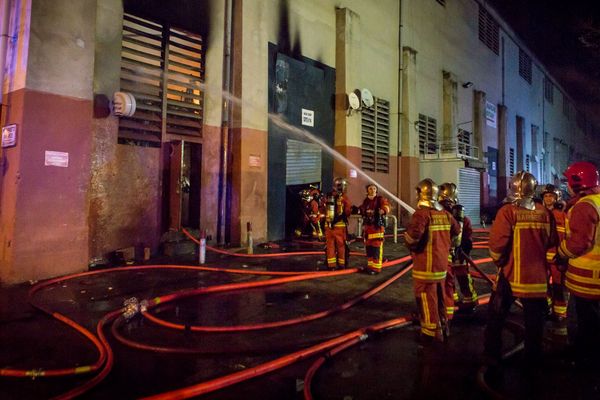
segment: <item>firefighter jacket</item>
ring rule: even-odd
[[[367,196],[364,200],[362,204],[359,208],[359,214],[363,217],[363,226],[374,226],[380,228],[384,228],[384,215],[390,212],[391,208],[387,199],[378,195],[371,199]],[[379,211],[381,208],[384,212],[384,214],[380,214]]]
[[[550,213],[545,207],[538,203],[534,203],[534,209],[530,210],[511,203],[503,206],[499,209],[491,229],[489,240],[489,251],[492,259],[510,284],[513,296],[524,298],[545,298],[547,294],[547,274],[546,253],[549,248],[557,242]]]
[[[333,190],[333,191],[329,193],[328,198],[333,197],[334,201],[334,205],[333,215],[332,219],[328,219],[326,226],[331,228],[335,227],[342,228],[346,227],[348,224],[348,218],[350,215],[352,210],[352,206],[346,195]],[[328,210],[326,213],[327,218],[331,217]],[[327,204],[327,208],[331,205]]]
[[[448,211],[442,210],[441,211],[429,208],[422,208],[416,210],[411,219],[404,237],[405,241],[409,248],[413,262],[413,279],[429,282],[436,282],[444,280],[447,272],[448,258],[451,246],[452,238],[460,234],[461,227]]]
[[[558,244],[564,240],[566,236],[566,225],[567,223],[566,214],[563,210],[555,207],[551,211],[556,225],[556,229],[558,236]],[[548,262],[552,264],[556,264],[556,258],[558,246],[552,246],[548,251],[546,257]]]
[[[566,286],[576,296],[597,300],[600,299],[600,229],[598,229],[600,221],[600,194],[594,193],[583,197],[570,209],[568,214],[567,237],[561,243],[558,251],[561,256],[570,258],[566,276]]]

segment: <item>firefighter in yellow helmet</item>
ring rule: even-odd
[[[549,264],[549,297],[552,310],[552,333],[559,335],[567,335],[567,328],[566,324],[568,293],[565,286],[565,281],[566,263],[562,262],[556,257],[557,253],[556,245],[547,251],[547,261]],[[562,201],[562,193],[557,187],[551,184],[545,185],[541,194],[543,205],[552,213],[556,226],[558,240],[561,241],[565,238],[566,232],[566,214],[564,210],[564,204]]]
[[[460,232],[460,226],[451,214],[438,203],[438,188],[434,181],[428,178],[419,182],[416,188],[418,200],[417,209],[412,216],[404,236],[405,242],[410,251],[413,262],[413,275],[414,293],[419,311],[421,328],[421,339],[426,342],[432,340],[443,341],[449,332],[444,286],[450,249]]]
[[[367,267],[366,272],[372,276],[381,272],[382,266],[383,247],[385,226],[384,218],[391,210],[389,202],[386,198],[378,194],[378,189],[377,185],[371,183],[366,185],[366,196],[362,204],[358,209],[359,213],[363,219],[363,237],[365,244],[367,256]]]
[[[302,225],[295,230],[295,234],[298,239],[304,233],[308,231],[312,238],[320,241],[324,239],[324,237],[321,226],[321,220],[323,216],[320,209],[320,193],[319,189],[311,185],[309,189],[304,189],[299,192],[302,206],[301,224]]]
[[[342,178],[335,178],[332,191],[327,196],[326,201],[325,224],[326,254],[326,261],[328,270],[343,269],[348,265],[349,250],[348,246],[347,235],[348,218],[352,210],[351,204],[346,194],[348,183],[346,179]]]
[[[489,240],[489,254],[499,270],[489,303],[488,320],[484,335],[484,354],[490,364],[496,364],[500,361],[502,353],[502,330],[510,308],[515,299],[519,298],[523,305],[525,324],[525,362],[536,364],[541,356],[544,320],[547,313],[547,276],[546,253],[549,248],[556,244],[556,233],[553,227],[551,214],[541,204],[534,202],[533,198],[537,181],[533,175],[523,170],[511,177],[508,195],[498,212],[492,225]]]
[[[449,269],[446,281],[447,298],[449,302],[447,305],[447,310],[449,317],[453,315],[455,302],[458,302],[459,309],[463,310],[472,311],[477,303],[477,294],[473,285],[473,280],[469,272],[466,260],[469,256],[472,249],[472,236],[473,232],[472,225],[470,218],[464,215],[464,207],[459,203],[457,186],[451,182],[447,182],[440,185],[438,201],[443,206],[446,211],[450,212],[457,221],[461,227],[460,240],[456,247],[452,249],[449,261]],[[460,298],[455,286],[455,278],[458,283],[461,295]]]

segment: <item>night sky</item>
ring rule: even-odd
[[[488,0],[487,3],[492,5],[509,23],[534,54],[568,93],[577,105],[579,111],[583,111],[588,119],[595,121],[596,131],[600,131],[600,1],[596,0]]]

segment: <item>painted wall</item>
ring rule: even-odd
[[[443,72],[447,71],[455,75],[459,84],[473,82],[471,89],[458,86],[456,122],[474,121],[473,110],[473,91],[482,92],[486,101],[496,105],[504,104],[507,110],[506,139],[506,152],[511,147],[516,149],[516,116],[524,117],[524,135],[523,162],[527,153],[533,158],[536,154],[531,137],[531,125],[537,125],[540,130],[538,138],[543,141],[543,132],[550,132],[549,143],[555,137],[573,146],[585,158],[597,160],[598,144],[581,133],[561,110],[564,92],[555,82],[553,105],[544,100],[544,78],[548,73],[535,57],[533,52],[524,45],[513,31],[501,19],[494,10],[483,4],[500,25],[500,54],[496,54],[478,39],[478,14],[481,1],[463,0],[447,2],[445,6],[433,1],[403,0],[403,15],[402,46],[412,48],[416,53],[416,89],[413,93],[416,106],[411,108],[407,117],[410,122],[407,134],[419,136],[417,130],[412,128],[420,112],[437,119],[439,137],[444,123],[442,98]],[[480,140],[481,161],[487,163],[485,152],[488,146],[498,148],[499,129],[483,124]],[[525,50],[532,60],[532,83],[528,84],[519,74],[519,48]],[[548,153],[545,170],[540,174],[540,182],[550,178],[549,170],[557,157]],[[436,180],[441,180],[445,173],[442,169],[427,168],[420,171],[429,173]],[[508,159],[499,160],[508,170]],[[473,124],[466,124],[461,128],[471,130]],[[578,144],[582,142],[592,146],[586,149]],[[567,165],[553,165],[559,171]]]
[[[86,0],[73,4],[68,1],[33,0],[31,4],[30,29],[28,46],[23,41],[27,36],[17,40],[16,59],[9,60],[18,64],[27,60],[25,87],[8,92],[7,124],[15,122],[18,126],[18,141],[15,147],[7,149],[2,191],[2,258],[0,262],[0,280],[11,283],[43,278],[84,270],[88,259],[88,227],[87,223],[91,118],[92,112],[91,93],[93,72],[94,30],[89,28],[95,26],[95,1]],[[57,167],[48,158],[48,151],[60,152],[62,165]],[[29,3],[16,2],[18,16],[29,10]],[[13,77],[18,83],[12,87],[19,87],[22,71],[20,66]],[[22,28],[28,26],[23,17],[19,19]]]

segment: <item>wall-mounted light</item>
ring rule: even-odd
[[[469,81],[468,82],[464,82],[462,85],[463,88],[469,88],[473,86],[473,82]]]

